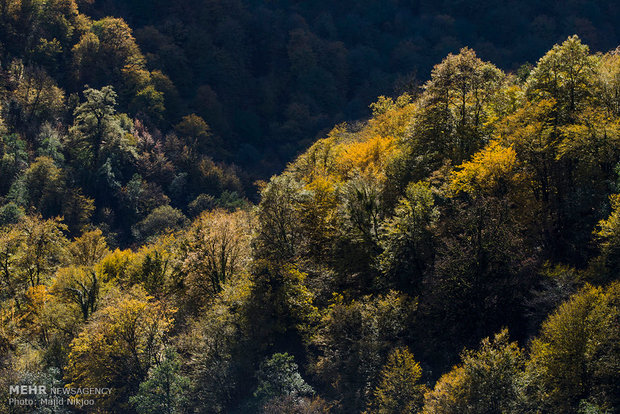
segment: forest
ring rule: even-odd
[[[356,76],[350,73],[352,48],[381,40],[376,50],[386,51],[420,27],[389,26],[378,31],[393,39],[375,39],[372,18],[422,19],[448,9],[456,22],[487,2],[388,2],[381,15],[365,0],[350,9],[362,17],[352,23],[336,6],[278,1],[133,2],[54,0],[0,0],[0,413],[141,413],[390,414],[618,414],[620,403],[620,47],[604,43],[618,38],[604,22],[618,15],[618,6],[602,2],[571,2],[560,12],[521,5],[527,13],[548,13],[560,20],[596,3],[602,32],[554,38],[570,24],[540,37],[533,32],[519,49],[501,27],[492,48],[483,30],[442,46],[432,34],[414,51],[405,48],[396,55],[412,63],[411,72],[399,63],[383,68],[361,58]],[[9,403],[15,384],[53,389],[106,389],[88,396],[93,405],[66,404],[25,406]],[[319,22],[341,37],[347,24],[366,22],[368,39],[323,42]],[[250,22],[271,27],[274,38],[257,36],[249,40]],[[316,16],[317,25],[298,31],[321,7],[332,10],[332,18]],[[495,50],[498,66],[477,54]],[[295,110],[321,119],[315,123],[296,117]],[[470,23],[484,29],[489,13]],[[344,88],[327,101],[330,85]],[[274,47],[260,49],[258,40]],[[281,73],[280,62],[292,65]]]

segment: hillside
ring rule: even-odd
[[[369,1],[213,0],[145,1],[98,0],[91,5],[82,2],[81,8],[95,19],[111,16],[123,17],[132,28],[149,71],[160,71],[173,82],[174,90],[162,80],[156,81],[156,89],[166,95],[163,129],[177,124],[183,115],[195,113],[202,117],[220,139],[210,155],[220,161],[233,162],[261,179],[277,172],[337,123],[370,117],[368,106],[378,95],[395,96],[407,92],[415,94],[428,77],[433,66],[447,55],[467,46],[502,69],[516,72],[521,65],[534,62],[555,44],[576,33],[595,51],[605,52],[618,46],[620,39],[617,24],[620,19],[620,6],[611,1],[574,0],[568,1],[464,1],[460,0],[426,1],[419,0]],[[88,81],[91,87],[101,87],[111,83],[104,74]]]
[[[93,402],[80,408],[40,406],[42,412],[157,413],[617,413],[620,407],[619,285],[620,252],[620,56],[617,52],[593,53],[579,37],[571,36],[551,48],[531,67],[507,73],[465,47],[436,64],[421,89],[374,100],[368,120],[337,124],[275,176],[259,184],[260,196],[255,206],[243,198],[244,183],[239,169],[211,159],[216,137],[200,115],[185,115],[164,133],[173,82],[162,72],[150,68],[123,20],[110,18],[94,21],[78,12],[73,2],[4,3],[3,42],[0,243],[0,395],[9,402],[11,384],[110,390],[76,400]],[[30,413],[32,407],[0,403],[0,413]]]

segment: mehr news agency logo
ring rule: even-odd
[[[27,406],[32,407],[55,406],[74,406],[78,407],[87,406],[93,406],[95,403],[93,396],[102,395],[109,395],[111,392],[111,388],[79,388],[57,387],[48,387],[44,385],[9,385],[9,396],[8,403],[12,406]]]

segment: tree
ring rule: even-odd
[[[21,108],[20,119],[14,119],[13,122],[18,130],[33,133],[33,129],[44,121],[52,121],[64,112],[64,93],[47,73],[44,69],[27,67],[20,65],[13,69],[13,75],[16,77],[17,87],[13,94],[14,98]]]
[[[204,153],[208,150],[214,150],[210,144],[209,140],[211,139],[212,135],[211,129],[204,119],[195,114],[189,114],[191,115],[184,116],[180,123],[175,126],[175,129],[180,136],[188,140],[190,147],[195,149],[200,152]]]
[[[79,266],[91,266],[98,262],[110,253],[105,237],[100,229],[94,229],[96,230],[87,231],[72,241],[67,248],[70,258],[70,263]]]
[[[10,202],[0,207],[0,227],[10,224],[17,224],[24,215],[25,213],[23,208],[13,202]]]
[[[147,379],[140,384],[139,391],[136,395],[130,398],[130,404],[134,406],[139,414],[174,414],[183,412],[186,397],[185,397],[189,384],[189,379],[180,373],[181,365],[180,357],[173,348],[166,348],[163,353],[161,360],[157,364],[150,368]]]
[[[421,409],[426,388],[425,386],[418,383],[422,374],[422,370],[419,364],[414,358],[407,348],[396,348],[389,355],[386,362],[381,371],[379,383],[375,389],[370,403],[368,413],[371,414],[403,414],[417,412]]]
[[[173,310],[150,298],[141,287],[136,286],[127,292],[117,294],[108,298],[106,304],[91,316],[90,320],[77,337],[71,342],[65,374],[66,381],[72,387],[107,387],[113,389],[109,395],[96,396],[98,406],[113,411],[124,411],[129,407],[128,400],[138,389],[139,384],[146,378],[149,369],[156,361],[157,356],[161,350],[165,335],[172,323]]]
[[[594,73],[599,58],[589,54],[589,47],[581,43],[579,37],[575,35],[570,37],[560,45],[556,45],[542,57],[528,78],[527,85],[527,93],[533,100],[552,99],[558,103],[558,115],[560,119],[570,119],[575,112],[582,108],[593,89]]]
[[[138,91],[136,95],[131,102],[129,107],[132,112],[145,115],[153,122],[160,123],[163,119],[164,114],[166,110],[164,102],[164,94],[156,89],[153,85],[149,85]]]
[[[45,220],[38,216],[24,216],[17,225],[0,228],[0,273],[2,280],[2,296],[12,298],[19,309],[24,296],[29,288],[33,288],[47,282],[57,268],[61,265],[67,241],[63,232],[66,230],[66,226],[57,218]]]
[[[96,310],[99,303],[102,282],[101,278],[93,269],[84,267],[69,267],[60,269],[57,271],[52,288],[54,292],[65,300],[78,306],[85,322]]]
[[[170,232],[178,231],[188,224],[188,220],[181,211],[168,205],[164,205],[156,208],[146,217],[132,228],[132,232],[136,240],[143,242],[151,240],[160,235]]]
[[[589,272],[594,280],[611,280],[616,279],[620,268],[620,195],[615,194],[610,196],[610,202],[612,210],[610,214],[607,218],[600,221],[594,233],[600,250],[599,255],[591,263],[591,271]]]
[[[475,414],[479,413],[498,414],[510,412],[516,401],[518,390],[517,384],[523,367],[524,360],[522,350],[513,342],[509,342],[508,331],[504,330],[495,335],[493,339],[485,338],[477,351],[465,351],[461,356],[462,363],[440,378],[432,391],[426,394],[422,414]]]
[[[258,384],[256,389],[253,394],[254,397],[260,405],[272,399],[288,396],[296,398],[312,395],[315,391],[304,380],[299,373],[297,364],[294,361],[294,357],[286,353],[275,353],[261,364],[257,373]]]
[[[186,235],[182,267],[186,275],[186,282],[189,289],[188,294],[197,299],[211,296],[221,291],[223,285],[232,278],[247,270],[250,256],[250,235],[252,219],[250,214],[242,210],[231,213],[221,210],[216,210],[209,212],[204,212],[196,219]]]
[[[316,333],[311,339],[311,343],[318,348],[311,367],[312,371],[327,388],[327,396],[339,401],[339,408],[344,412],[359,412],[366,407],[381,379],[381,369],[390,350],[396,345],[401,344],[407,333],[407,327],[416,307],[416,302],[401,293],[391,291],[382,296],[372,297],[368,296],[346,302],[342,296],[334,294],[334,300],[322,318]]]
[[[228,282],[214,299],[209,307],[205,307],[204,312],[191,322],[191,329],[184,341],[189,355],[189,370],[192,382],[191,393],[191,408],[203,410],[208,413],[223,413],[230,412],[244,398],[250,397],[250,391],[254,384],[248,373],[254,371],[254,361],[259,357],[256,350],[261,344],[248,338],[249,327],[248,314],[245,310],[253,285],[249,277],[243,276]]]
[[[46,218],[61,215],[64,199],[64,195],[67,190],[63,171],[57,167],[53,160],[47,157],[38,157],[24,173],[24,183],[28,205],[34,207]]]
[[[445,157],[457,163],[465,160],[485,143],[491,132],[488,121],[488,110],[504,79],[504,74],[492,64],[481,61],[471,49],[463,48],[458,55],[449,55],[441,63],[433,68],[431,80],[424,85],[425,92],[421,101],[422,105],[416,115],[417,123],[413,130],[411,139],[415,154],[424,154],[431,157],[428,161],[437,168]]]
[[[386,278],[386,286],[412,292],[414,287],[419,286],[425,274],[434,260],[433,235],[433,230],[439,218],[439,211],[435,206],[432,192],[429,185],[422,183],[412,183],[407,187],[405,196],[399,202],[392,217],[385,222],[382,229],[381,244],[383,248],[383,252],[380,257],[380,266]]]
[[[100,90],[89,88],[84,91],[85,101],[76,108],[74,112],[75,119],[74,124],[70,131],[73,135],[74,154],[81,161],[92,167],[94,163],[100,163],[99,156],[103,145],[112,145],[121,138],[122,132],[120,124],[118,120],[114,115],[117,95],[112,86],[105,86]]]
[[[522,178],[519,169],[520,165],[516,153],[512,147],[504,147],[496,141],[492,141],[485,148],[473,155],[472,160],[461,164],[453,175],[451,186],[456,193],[462,192],[467,193],[473,197],[485,194],[502,197],[519,185]]]
[[[525,380],[525,392],[528,399],[534,407],[552,412],[565,413],[572,413],[577,411],[582,400],[596,405],[604,410],[618,408],[620,392],[617,375],[620,365],[619,348],[620,330],[617,323],[619,313],[620,283],[614,282],[604,288],[598,288],[587,285],[550,315],[544,323],[538,337],[532,342],[530,356],[527,365]]]
[[[12,298],[15,302],[17,309],[21,307],[21,301],[23,285],[26,283],[23,273],[19,271],[19,266],[17,260],[22,241],[21,235],[17,228],[13,228],[6,226],[0,227],[0,264],[2,279],[2,299],[7,299]]]
[[[0,184],[0,194],[5,195],[14,183],[15,179],[28,167],[28,154],[26,150],[26,142],[16,134],[11,134],[0,137],[0,152],[3,156],[0,160],[0,172],[4,178]]]
[[[156,241],[142,247],[138,252],[131,255],[131,261],[126,273],[127,280],[123,282],[128,285],[139,284],[151,295],[155,296],[159,300],[165,299],[169,294],[177,290],[181,282],[183,275],[179,275],[178,269],[173,266],[174,255],[179,253],[176,247],[177,241],[173,235],[159,237]],[[184,304],[184,306],[189,306],[189,304]]]
[[[144,70],[144,58],[132,34],[131,29],[123,19],[110,17],[106,17],[91,24],[90,31],[84,34],[73,48],[73,62],[79,85],[89,84],[95,87],[101,87],[107,84],[112,84],[118,91],[127,92],[127,97],[123,96],[123,101],[126,105],[136,90],[125,91],[123,87],[135,73]]]
[[[603,55],[596,71],[596,91],[595,95],[609,115],[620,116],[620,54],[616,53],[608,53]]]
[[[299,194],[300,186],[292,177],[285,175],[274,178],[261,188],[261,201],[258,208],[257,219],[259,226],[256,240],[258,257],[279,261],[285,261],[294,257],[301,243],[301,235],[298,227],[300,219],[294,205]]]

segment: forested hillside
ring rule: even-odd
[[[117,16],[125,18],[132,28],[150,69],[162,71],[173,81],[181,99],[167,106],[169,114],[177,117],[182,113],[196,113],[204,118],[219,137],[217,159],[235,163],[264,177],[277,172],[314,141],[317,135],[327,133],[334,124],[369,117],[368,104],[381,95],[397,95],[414,92],[428,77],[433,66],[448,54],[467,46],[505,70],[516,71],[522,64],[533,63],[553,45],[576,33],[596,51],[607,51],[618,46],[620,10],[617,2],[602,0],[543,1],[527,0],[489,1],[368,0],[312,1],[270,0],[151,0],[99,0],[84,9],[93,17]],[[108,84],[103,78],[99,87]]]
[[[375,97],[366,120],[337,123],[276,175],[259,183],[255,204],[247,200],[255,176],[235,166],[230,149],[252,144],[236,132],[215,132],[214,115],[240,129],[252,123],[229,117],[229,104],[241,99],[233,87],[227,104],[199,109],[177,81],[184,78],[199,92],[201,65],[181,76],[151,63],[173,59],[139,46],[129,25],[121,18],[96,16],[102,5],[77,4],[72,0],[0,0],[0,413],[226,413],[617,414],[620,405],[620,52],[594,53],[578,35],[563,38],[532,65],[505,72],[467,47],[443,55],[419,87],[406,87],[396,97]],[[87,396],[94,404],[58,406],[9,403],[15,384],[51,388],[108,390]],[[177,31],[151,8],[181,13],[155,1],[138,17],[129,5],[124,12],[154,38],[163,39],[156,23]],[[304,89],[282,81],[286,97],[272,102],[282,114],[290,97]],[[363,95],[379,87],[362,64],[366,82],[347,86]],[[315,55],[294,46],[301,68],[317,68],[304,60]],[[291,154],[305,145],[287,132]],[[615,6],[600,2],[604,20],[613,16]],[[247,7],[275,8],[280,2],[249,2]],[[186,57],[199,65],[208,47]],[[264,147],[282,148],[265,133]],[[315,126],[298,132],[310,141]],[[224,97],[225,79],[213,84]],[[326,123],[339,116],[324,108]],[[222,44],[220,50],[237,51],[236,46]],[[265,57],[256,67],[278,61]],[[337,63],[332,54],[315,56]],[[333,106],[344,108],[350,95]],[[558,16],[571,14],[572,2]],[[276,28],[264,14],[262,24]],[[196,2],[214,8],[218,2]]]

